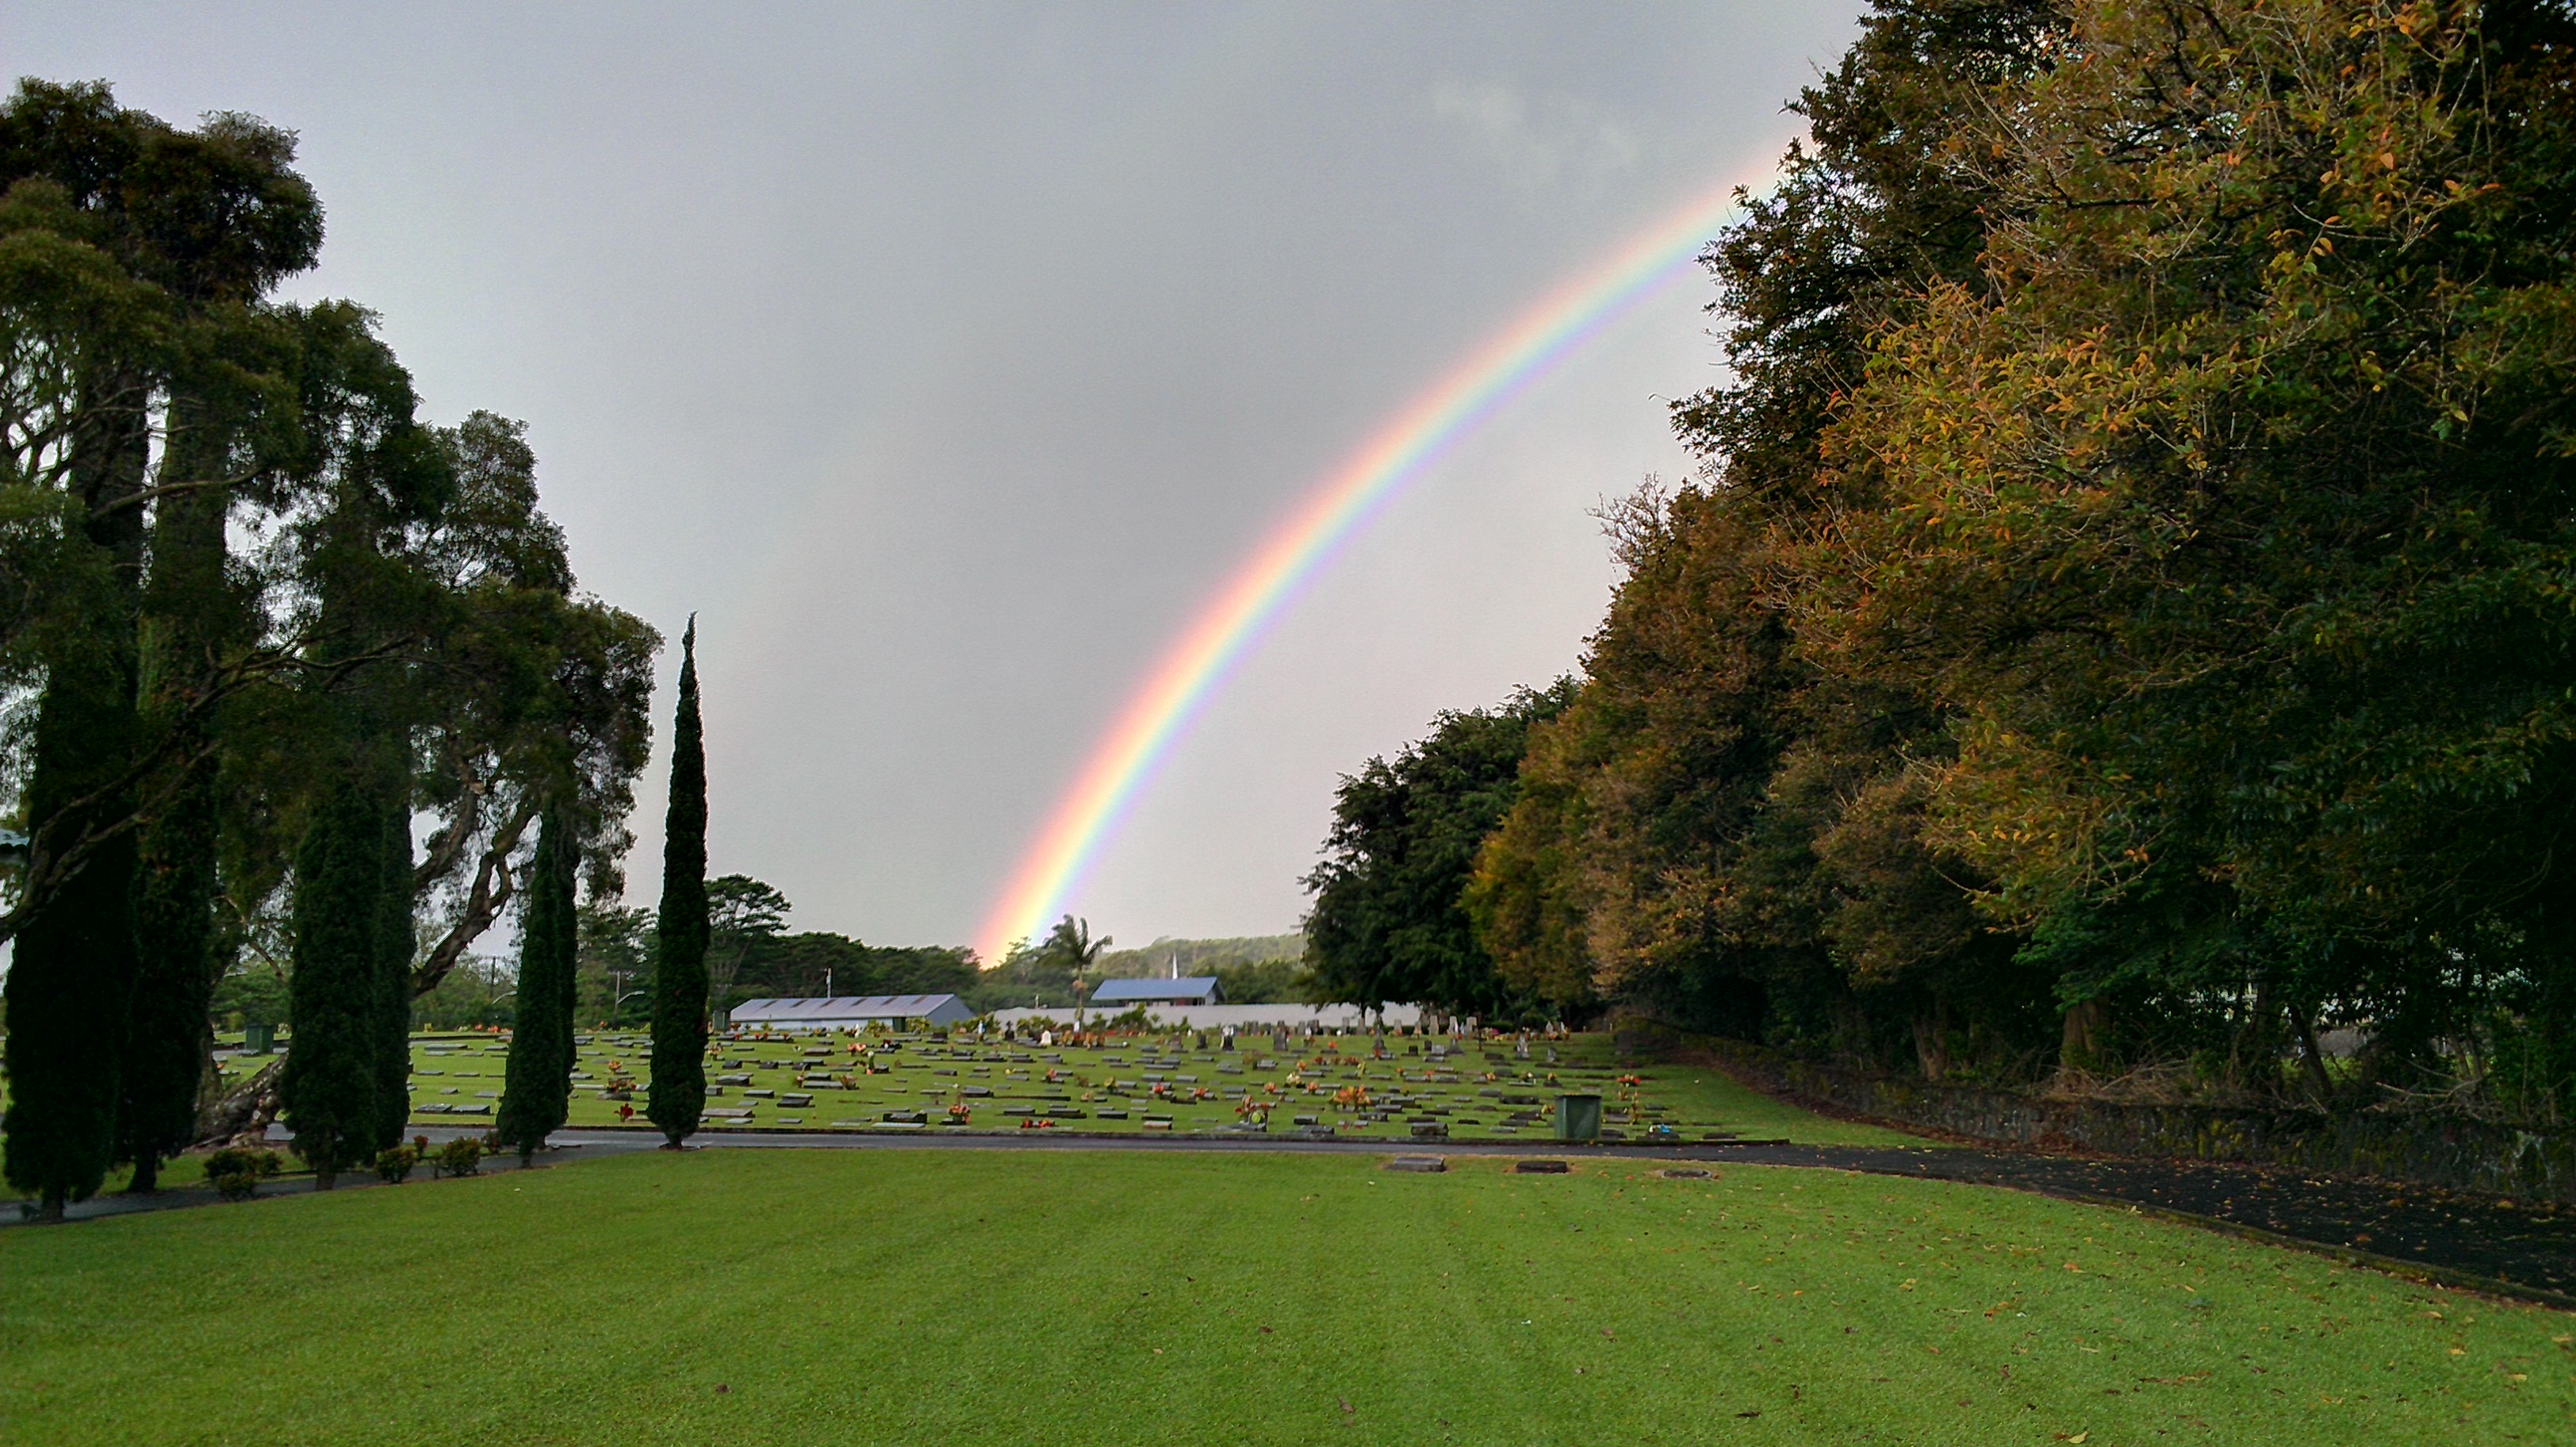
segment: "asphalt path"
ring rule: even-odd
[[[1837,1147],[1766,1142],[1634,1144],[1306,1139],[1248,1134],[1153,1137],[1035,1131],[910,1133],[731,1131],[698,1137],[692,1149],[747,1149],[1241,1152],[1528,1157],[1656,1163],[1737,1164],[1837,1170],[2024,1190],[2064,1199],[2129,1209],[2327,1255],[2409,1277],[2576,1310],[2576,1210],[2399,1184],[2318,1176],[2237,1165],[1990,1151],[1956,1147]],[[646,1129],[557,1131],[537,1163],[540,1168],[659,1148],[658,1133]],[[200,1186],[137,1197],[111,1193],[67,1208],[69,1221],[212,1204],[216,1193]],[[311,1189],[309,1178],[291,1178],[263,1188],[264,1197]],[[343,1173],[339,1189],[373,1189],[378,1183],[371,1172]],[[481,1132],[469,1128],[429,1127],[416,1131],[436,1141]],[[518,1170],[516,1155],[486,1157],[485,1171]]]

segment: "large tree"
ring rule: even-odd
[[[191,133],[117,106],[105,85],[58,86],[27,80],[0,112],[0,187],[6,190],[0,312],[5,312],[10,513],[23,530],[7,539],[9,580],[34,587],[0,623],[0,645],[42,677],[24,801],[32,845],[1,929],[19,935],[10,988],[17,1097],[11,1113],[11,1168],[57,1212],[64,1195],[90,1191],[107,1155],[135,1155],[144,1189],[196,1079],[208,969],[202,913],[212,875],[206,713],[225,671],[223,627],[237,615],[222,583],[226,489],[243,474],[239,400],[260,400],[250,304],[278,279],[310,264],[320,236],[320,208],[291,166],[291,138],[247,118],[217,114]],[[153,869],[139,881],[143,828],[165,808],[184,817],[154,835]],[[149,994],[139,1017],[126,1013],[139,974]],[[147,907],[139,936],[134,911],[139,884]],[[114,1129],[120,1102],[132,1128]]]
[[[1429,737],[1405,748],[1393,760],[1375,759],[1341,783],[1324,861],[1307,878],[1315,902],[1305,923],[1309,960],[1320,997],[1376,1007],[1390,1001],[1416,1002],[1458,1013],[1498,1017],[1524,1003],[1496,971],[1492,958],[1476,938],[1463,900],[1482,842],[1512,808],[1530,724],[1561,712],[1575,692],[1570,680],[1544,693],[1525,692],[1501,709],[1443,714]]]
[[[1954,147],[1987,178],[1993,227],[1977,276],[1926,289],[1917,313],[1882,334],[1833,434],[1836,492],[1864,500],[1806,568],[1819,655],[1939,699],[1957,715],[1958,759],[1931,779],[1943,841],[1994,874],[1989,910],[2028,929],[2071,1003],[2067,1056],[2172,1043],[2173,1001],[2230,997],[2259,1034],[2285,1013],[2296,1034],[2328,1003],[2372,1026],[2371,1067],[2400,1083],[2437,1064],[2435,1042],[2498,1005],[2527,1021],[2541,1093],[2576,1099],[2576,922],[2565,835],[2576,770],[2567,682],[2576,642],[2559,597],[2576,560],[2570,217],[2576,217],[2576,24],[2563,5],[2387,6],[2234,1],[2187,8],[2083,4],[2049,74],[1979,95]]]
[[[707,821],[706,783],[692,617],[684,633],[666,811],[663,884],[657,917],[650,1081],[647,1114],[675,1149],[696,1130],[705,1107],[705,1057],[709,1007],[706,968],[709,928],[705,838]]]

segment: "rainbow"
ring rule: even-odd
[[[1043,936],[1152,777],[1226,678],[1307,584],[1413,480],[1536,382],[1576,353],[1639,302],[1686,274],[1695,255],[1735,211],[1739,189],[1766,190],[1774,173],[1728,182],[1671,213],[1560,286],[1470,353],[1386,422],[1320,482],[1266,537],[1166,651],[1102,737],[1026,852],[984,921],[975,946],[985,963],[999,962],[1016,942]]]

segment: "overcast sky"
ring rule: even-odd
[[[1251,546],[1365,434],[1538,296],[1688,198],[1776,153],[1796,129],[1779,105],[1849,42],[1855,5],[1781,0],[1649,5],[229,5],[0,2],[0,54],[12,74],[113,81],[122,102],[184,122],[211,108],[248,110],[293,130],[330,215],[323,265],[291,291],[374,307],[439,422],[483,406],[529,421],[547,510],[566,527],[583,585],[676,635],[699,613],[711,787],[711,869],[766,878],[796,902],[793,924],[889,943],[963,943],[1121,701]],[[1718,376],[1702,278],[1651,301],[1427,475],[1322,578],[1213,703],[1071,905],[1120,942],[1293,929],[1339,775],[1419,734],[1438,709],[1482,705],[1574,667],[1615,575],[1588,509],[1651,473],[1685,474],[1663,406]],[[660,749],[639,810],[631,894],[658,887]],[[674,658],[665,658],[655,742],[666,745]]]

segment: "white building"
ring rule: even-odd
[[[1164,1028],[1215,1031],[1231,1025],[1240,1033],[1255,1033],[1283,1027],[1293,1031],[1366,1030],[1379,1023],[1380,1014],[1349,1004],[1278,1003],[1272,1004],[1178,1006],[1151,1004],[1143,1006],[1152,1020]],[[987,1018],[1005,1028],[1038,1018],[1069,1026],[1077,1017],[1071,1007],[1019,1008],[997,1011]],[[1417,1005],[1389,1004],[1383,1007],[1383,1024],[1388,1030],[1421,1024],[1421,1009]],[[1103,1008],[1093,1005],[1082,1010],[1082,1020],[1095,1025],[1124,1012],[1128,1007]]]

